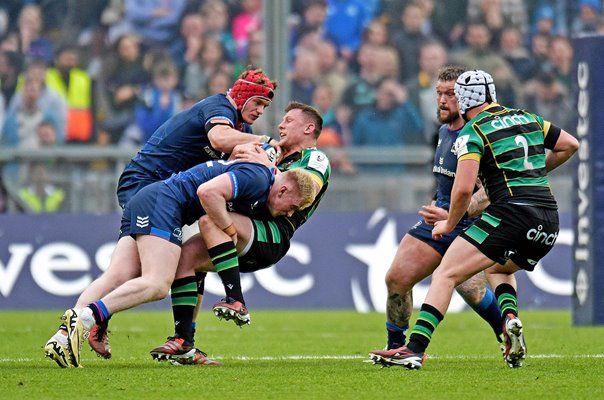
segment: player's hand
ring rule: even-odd
[[[260,143],[247,143],[249,144],[237,145],[231,155],[230,159],[245,162],[256,163],[265,165],[270,167],[274,167],[276,165],[270,161],[266,152],[262,148]]]
[[[446,220],[448,217],[448,211],[442,208],[432,205],[426,205],[422,207],[420,211],[419,210],[419,215],[423,218],[426,223],[430,225],[434,225],[436,221]]]
[[[438,240],[442,239],[443,236],[451,232],[453,229],[448,226],[446,220],[439,220],[441,221],[437,221],[434,223],[434,227],[432,230],[432,235],[433,239]]]

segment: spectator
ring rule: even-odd
[[[93,82],[88,73],[79,67],[80,61],[77,47],[67,45],[57,50],[54,67],[49,69],[47,73],[47,85],[58,92],[66,101],[68,106],[65,139],[66,143],[89,143],[93,137],[94,120],[93,97]]]
[[[397,49],[400,59],[400,73],[399,80],[402,82],[406,81],[416,75],[419,70],[419,58],[420,48],[423,42],[431,38],[430,36],[423,33],[422,28],[425,22],[425,17],[424,12],[420,6],[415,3],[408,3],[404,8],[400,16],[402,24],[400,29],[394,31],[391,35],[392,45]]]
[[[341,57],[348,62],[351,60],[359,48],[363,31],[371,19],[362,0],[328,0],[327,14],[324,26],[325,30],[324,34],[326,39],[335,44]]]
[[[490,71],[497,84],[497,93],[498,101],[505,104],[515,104],[519,84],[512,69],[503,57],[490,45],[491,41],[491,32],[485,24],[480,22],[474,22],[469,25],[465,37],[468,48],[452,54],[451,58],[454,64],[465,66],[469,69],[480,69]]]
[[[42,93],[37,102],[42,110],[52,110],[54,118],[54,122],[56,131],[57,142],[63,144],[65,139],[65,130],[67,118],[67,104],[64,98],[55,90],[51,88],[46,84],[47,78],[47,73],[48,69],[45,61],[40,59],[32,61],[28,64],[24,73],[20,78],[17,88],[17,92],[13,97],[8,107],[10,111],[15,110],[23,101],[23,95],[22,91],[24,82],[28,80],[36,81],[40,83],[42,87]]]
[[[382,81],[377,90],[375,104],[361,111],[352,126],[352,144],[356,146],[397,146],[426,144],[423,133],[423,126],[420,115],[415,108],[407,99],[406,89],[391,78]]]
[[[139,37],[133,34],[127,34],[117,39],[114,46],[115,51],[107,58],[102,67],[99,85],[104,108],[103,113],[104,117],[100,123],[102,129],[109,135],[108,139],[110,143],[117,143],[123,132],[134,120],[134,108],[142,88],[149,83],[149,75],[143,65],[143,59]]]
[[[465,24],[467,18],[466,13],[468,0],[447,0],[446,2],[442,1],[435,1],[434,8],[431,17],[432,34],[447,45],[448,49],[453,50],[461,46],[463,39],[463,35]]]
[[[556,36],[550,41],[549,60],[556,78],[563,86],[568,93],[572,93],[573,75],[573,51],[571,43],[567,37],[561,36]]]
[[[578,12],[572,23],[571,32],[574,35],[581,35],[593,33],[596,33],[598,29],[598,24],[602,16],[602,5],[600,0],[578,0]]]
[[[468,0],[467,11],[467,18],[469,22],[482,22],[489,30],[494,39],[494,43],[498,43],[501,30],[507,26],[512,26],[518,28],[524,35],[528,34],[528,16],[525,0]]]
[[[176,89],[178,82],[178,72],[177,68],[174,64],[166,62],[158,63],[154,68],[151,86],[144,91],[141,95],[141,100],[135,109],[135,124],[129,128],[125,134],[122,143],[126,142],[133,145],[143,145],[159,127],[171,117],[181,110],[181,98],[179,93]]]
[[[309,104],[312,102],[312,95],[315,88],[315,84],[314,79],[318,73],[319,69],[319,62],[316,52],[306,49],[299,49],[295,57],[293,69],[290,74],[291,86],[291,100]]]
[[[39,138],[37,134],[37,127],[44,121],[48,121],[52,122],[56,129],[56,121],[54,109],[48,108],[42,108],[40,101],[43,91],[43,84],[37,80],[29,78],[25,80],[22,95],[19,100],[14,103],[11,110],[7,112],[2,134],[2,145],[7,147],[36,148],[40,147]]]
[[[204,35],[206,30],[204,18],[198,13],[189,13],[183,17],[180,26],[180,35],[170,46],[170,56],[182,73],[184,71],[186,64],[193,62],[198,58],[203,42]]]
[[[525,100],[522,107],[531,110],[557,126],[572,126],[574,117],[573,99],[552,73],[546,72],[540,72],[527,86]]]
[[[232,33],[230,32],[229,25],[230,20],[229,9],[223,0],[207,0],[202,6],[200,10],[202,16],[203,16],[206,34],[214,36],[218,38],[224,50],[227,60],[232,63],[236,61],[236,45]],[[261,32],[261,29],[253,32],[250,32],[248,48],[248,58],[252,39],[251,35],[257,32]]]
[[[22,58],[19,53],[11,51],[4,51],[0,50],[0,94],[3,98],[4,104],[9,104],[16,90],[18,81],[18,77],[22,67]]]
[[[381,79],[386,78],[390,78],[398,80],[400,68],[399,67],[399,60],[398,53],[394,47],[388,46],[377,46],[376,58],[375,63],[377,67],[377,72]]]
[[[327,0],[308,0],[304,2],[304,6],[302,13],[302,20],[293,26],[292,27],[291,41],[290,48],[295,49],[296,48],[300,37],[304,35],[307,32],[315,32],[322,36],[324,35],[324,26],[327,15]]]
[[[246,59],[248,51],[249,39],[251,33],[261,30],[262,26],[262,0],[241,0],[242,11],[235,16],[232,22],[232,36],[235,42],[236,50],[236,56],[238,60],[242,60]]]
[[[333,94],[333,100],[335,104],[339,104],[341,100],[342,94],[347,84],[347,80],[346,75],[347,71],[347,67],[345,63],[337,57],[337,50],[334,44],[328,41],[320,41],[317,45],[316,50],[318,58],[318,73],[315,79],[315,81],[318,85],[327,84],[331,87]]]
[[[21,52],[27,61],[34,59],[42,59],[49,63],[53,62],[53,45],[50,40],[42,36],[43,24],[43,20],[40,7],[35,4],[29,4],[24,6],[19,14],[18,26],[18,30],[21,48]]]
[[[217,37],[207,37],[196,59],[192,62],[187,64],[184,77],[183,84],[187,92],[199,98],[207,97],[206,91],[211,77],[217,72],[222,71],[231,74],[233,70],[232,64],[225,61],[224,50],[220,41]]]
[[[345,144],[345,140],[342,136],[342,129],[336,118],[336,105],[334,101],[334,96],[333,89],[327,84],[318,84],[313,91],[312,100],[312,104],[320,113],[323,118],[323,130],[317,144],[321,147],[328,146],[341,146]]]
[[[543,33],[538,33],[533,35],[531,39],[531,58],[535,65],[535,74],[540,71],[547,71],[552,69],[549,59],[549,53],[551,38],[552,37],[548,35]]]
[[[388,26],[386,24],[383,18],[376,18],[370,22],[363,32],[363,42],[373,44],[379,46],[387,46],[390,42]]]
[[[19,190],[19,197],[27,209],[23,210],[27,213],[39,214],[46,213],[56,213],[62,211],[62,207],[65,199],[65,192],[60,188],[53,184],[47,167],[41,163],[35,163],[30,166],[26,185]]]
[[[221,93],[226,93],[230,87],[231,88],[233,83],[232,74],[228,73],[224,71],[218,71],[210,77],[207,90],[208,95],[216,94]]]
[[[186,4],[186,0],[124,0],[124,17],[123,22],[126,29],[142,38],[144,44],[149,47],[162,46],[167,46],[173,41],[177,34],[180,19],[185,9]]]
[[[446,65],[448,58],[448,54],[446,49],[443,44],[435,40],[424,42],[420,50],[419,64],[420,68],[416,76],[406,82],[405,85],[408,91],[409,100],[419,112],[424,122],[424,134],[426,143],[432,143],[438,136],[438,128],[441,124],[438,120],[437,115],[434,111],[434,95],[438,78],[439,70]]]
[[[535,10],[534,15],[534,20],[532,28],[532,35],[539,34],[544,34],[550,36],[556,35],[556,15],[553,7],[548,4],[545,4],[540,6]]]
[[[523,45],[521,33],[517,28],[512,27],[508,27],[502,30],[500,38],[500,48],[501,54],[514,71],[519,80],[523,82],[533,77],[536,71],[536,65],[530,54],[528,49]]]
[[[240,60],[235,63],[233,67],[233,74],[232,76],[234,79],[240,75],[248,66],[252,66],[255,68],[260,68],[262,65],[263,56],[264,36],[264,31],[257,31],[250,33],[248,47],[247,58],[244,60]]]

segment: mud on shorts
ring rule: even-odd
[[[239,255],[239,267],[241,272],[252,272],[269,267],[276,263],[284,257],[289,249],[290,245],[290,239],[279,227],[275,222],[251,219],[253,227],[253,236],[250,240],[247,246]]]
[[[557,238],[559,231],[559,218],[557,210],[528,205],[524,205],[505,203],[497,203],[489,206],[475,223],[464,231],[461,235],[464,239],[476,246],[484,255],[502,265],[510,258],[518,266],[528,271],[532,271],[539,260],[545,256],[552,248]]]

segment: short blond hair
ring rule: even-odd
[[[313,202],[315,198],[315,185],[312,173],[300,168],[295,168],[284,172],[284,175],[287,175],[287,180],[293,184],[293,189],[298,191],[301,201],[297,209],[302,210],[310,206]]]

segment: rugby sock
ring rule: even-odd
[[[175,330],[175,335],[180,338],[184,339],[186,345],[193,345],[193,332],[192,323],[195,307],[197,303],[197,280],[196,276],[190,276],[176,279],[171,286],[171,299]]]
[[[426,303],[423,303],[420,309],[419,315],[415,325],[412,330],[407,348],[415,353],[424,353],[429,344],[433,334],[437,327],[444,317],[436,308]]]
[[[197,292],[200,296],[204,294],[205,280],[207,273],[205,272],[196,272],[195,275],[197,282]]]
[[[111,315],[102,300],[98,300],[94,302],[87,305],[87,307],[91,310],[94,317],[96,324],[100,324],[109,319]]]
[[[225,295],[244,304],[243,296],[241,287],[240,276],[237,253],[235,245],[232,241],[229,241],[218,245],[208,249],[208,253],[212,261],[213,265],[221,279],[225,289]]]
[[[388,336],[388,349],[392,349],[402,347],[405,343],[406,336],[406,332],[409,327],[408,322],[405,326],[401,327],[387,320],[386,325]]]
[[[483,299],[477,304],[471,305],[475,312],[479,315],[486,321],[487,321],[492,328],[498,338],[503,331],[501,319],[501,311],[498,304],[497,300],[494,295],[491,289],[487,286]]]
[[[497,286],[495,290],[495,295],[497,299],[499,306],[501,310],[501,316],[504,318],[508,314],[512,314],[517,317],[518,316],[517,297],[516,290],[510,285],[505,283]]]

